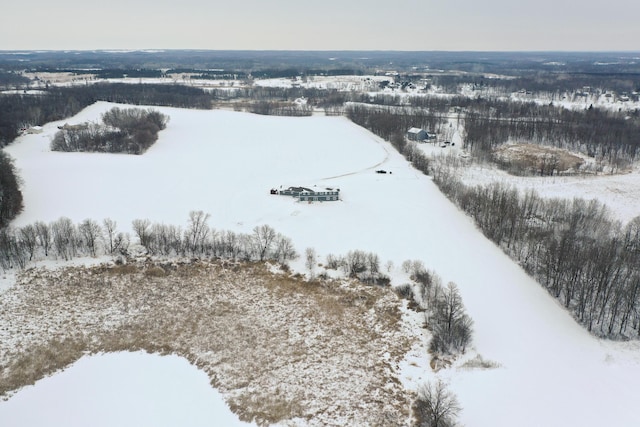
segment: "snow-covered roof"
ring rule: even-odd
[[[412,127],[406,132],[410,133],[414,133],[417,134],[424,131],[423,129],[419,128]]]

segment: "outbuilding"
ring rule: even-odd
[[[419,128],[411,127],[407,132],[406,136],[408,140],[413,141],[419,142],[423,142],[429,139],[430,139],[430,134],[429,136],[428,132],[421,128]]]

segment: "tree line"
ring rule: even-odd
[[[0,149],[0,228],[4,227],[23,210],[23,197],[19,187],[19,183],[13,160],[7,153]]]
[[[169,117],[154,109],[138,109],[134,108],[126,109],[115,107],[101,115],[102,124],[88,124],[62,127],[55,135],[51,143],[51,149],[55,151],[76,152],[102,152],[140,154],[147,150],[157,139],[159,131],[166,128]]]
[[[200,211],[191,211],[186,228],[162,223],[153,223],[147,219],[136,219],[132,221],[132,228],[135,236],[147,255],[171,257],[211,257],[225,259],[248,261],[274,261],[284,264],[298,257],[291,239],[279,233],[267,225],[256,226],[250,234],[223,230],[217,230],[209,226],[210,215]],[[5,270],[13,268],[25,269],[30,263],[41,259],[53,257],[57,259],[68,260],[81,256],[118,255],[128,256],[134,251],[135,247],[129,234],[118,231],[117,223],[109,218],[105,219],[100,223],[91,219],[86,219],[76,225],[70,218],[63,217],[49,223],[40,221],[20,227],[8,227],[0,228],[0,266]]]
[[[585,110],[570,110],[560,107],[538,105],[528,102],[515,102],[488,101],[477,103],[472,110],[465,114],[463,120],[466,133],[465,148],[480,157],[490,157],[494,148],[510,141],[523,141],[552,146],[584,154],[614,165],[624,161],[629,163],[637,159],[640,149],[640,115],[625,115],[596,108],[589,108]]]
[[[587,201],[577,198],[571,200],[544,199],[531,189],[522,195],[517,189],[498,183],[485,186],[471,186],[463,184],[448,167],[433,169],[433,180],[443,193],[473,218],[483,233],[519,264],[569,310],[578,321],[594,334],[605,337],[622,338],[640,334],[640,217],[634,219],[624,226],[613,220],[605,205],[596,200]]]
[[[640,153],[640,111],[622,113],[591,107],[584,110],[574,110],[531,102],[517,101],[488,98],[417,96],[406,97],[390,94],[380,94],[366,98],[360,97],[362,104],[353,102],[346,107],[345,115],[353,121],[394,144],[399,150],[406,131],[411,127],[421,127],[432,132],[439,132],[450,117],[457,118],[463,124],[465,133],[464,148],[480,160],[493,160],[494,149],[508,142],[526,142],[549,146],[584,154],[593,158],[615,170],[628,165],[637,159]],[[523,174],[531,172],[522,169]]]
[[[161,106],[168,106],[184,108],[191,108],[210,109],[212,99],[211,95],[200,89],[178,84],[167,85],[157,84],[121,84],[97,83],[84,86],[66,87],[53,87],[48,89],[44,95],[0,95],[0,146],[4,146],[10,143],[19,135],[22,128],[64,119],[73,116],[86,107],[98,101],[103,101],[136,105]]]
[[[440,277],[433,272],[427,270],[422,262],[418,260],[408,260],[403,262],[402,270],[409,274],[414,284],[407,284],[397,287],[396,291],[400,296],[412,300],[424,314],[426,327],[432,332],[432,339],[428,350],[434,355],[465,353],[467,346],[471,343],[473,330],[473,321],[466,312],[462,299],[456,284],[451,282],[444,286]]]
[[[406,141],[405,132],[412,127],[421,127],[431,129],[430,123],[440,123],[441,117],[431,115],[426,110],[407,108],[382,108],[353,104],[348,106],[345,113],[350,120],[388,141],[418,169],[428,174],[430,159],[418,149],[415,143]]]
[[[611,91],[631,93],[640,89],[637,73],[613,73],[583,72],[546,73],[538,73],[534,75],[521,75],[505,78],[487,78],[483,75],[462,75],[446,74],[440,75],[434,74],[428,75],[431,83],[437,86],[447,93],[459,93],[463,87],[470,86],[480,89],[489,89],[498,94],[506,95],[523,90],[529,91],[533,95],[537,96],[542,95],[551,99],[561,100],[565,96],[584,90],[585,87],[602,92],[606,89]]]

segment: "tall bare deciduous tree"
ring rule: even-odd
[[[90,255],[93,257],[95,257],[97,253],[97,247],[100,241],[103,239],[102,230],[98,223],[91,219],[86,219],[82,221],[78,227],[78,230]]]
[[[34,226],[37,233],[37,237],[40,245],[44,251],[45,257],[48,256],[50,250],[52,245],[52,235],[51,230],[48,224],[43,222],[39,221],[35,222]]]
[[[206,242],[211,231],[207,223],[210,217],[210,214],[199,211],[191,211],[189,214],[189,220],[188,227],[185,233],[186,244],[189,251],[193,254],[202,254],[205,249]]]
[[[63,217],[56,221],[52,222],[50,227],[52,232],[53,239],[53,244],[58,256],[61,257],[65,260],[69,260],[77,255],[77,243],[76,228],[72,221],[69,218]]]
[[[451,427],[455,426],[456,419],[461,410],[456,396],[450,392],[442,381],[438,380],[435,384],[429,383],[421,386],[418,390],[418,395],[413,407],[414,415],[417,421],[416,426],[421,427]]]
[[[253,238],[257,253],[260,261],[264,261],[271,250],[277,236],[276,231],[271,227],[265,224],[266,225],[256,226],[253,230]]]
[[[314,279],[315,266],[317,262],[317,256],[316,252],[314,248],[306,248],[305,251],[305,266],[309,273],[310,277],[310,278]]]
[[[152,237],[151,230],[151,222],[147,219],[134,219],[132,222],[132,227],[134,232],[138,238],[141,245],[145,247],[147,250],[151,250],[151,241]]]

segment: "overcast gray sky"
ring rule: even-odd
[[[25,2],[10,0],[1,5],[0,50],[45,49],[150,49],[156,48],[290,50],[622,50],[640,50],[640,0],[577,1],[573,0],[389,0],[320,0],[312,2],[301,0],[153,0],[105,0],[94,2],[83,0],[32,0]]]

